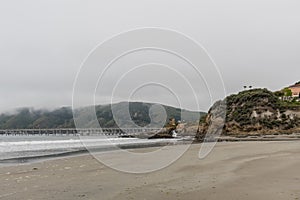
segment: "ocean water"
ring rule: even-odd
[[[112,137],[108,138],[104,136],[93,137],[67,136],[0,136],[0,163],[6,163],[7,161],[11,161],[26,162],[31,159],[34,159],[60,156],[74,153],[87,152],[87,149],[109,150],[116,146],[125,146],[129,148],[138,145],[142,146],[153,145],[161,143],[167,143],[171,142],[174,143],[180,139],[163,139],[153,140],[133,138],[124,138]]]

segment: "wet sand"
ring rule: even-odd
[[[116,171],[105,166],[89,155],[63,158],[36,163],[14,166],[0,166],[0,199],[57,199],[61,200],[72,199],[99,199],[103,200],[110,199],[154,199],[158,200],[163,199],[171,200],[178,199],[194,200],[209,199],[250,199],[300,199],[300,141],[289,141],[269,142],[219,142],[209,156],[202,160],[198,159],[198,153],[201,144],[193,144],[187,152],[178,160],[168,167],[155,172],[144,174],[129,174]],[[131,151],[148,151],[152,149],[136,149]],[[119,156],[120,161],[126,158]]]

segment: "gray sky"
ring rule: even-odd
[[[223,78],[227,94],[238,92],[244,84],[276,90],[300,80],[300,54],[300,2],[296,0],[202,0],[181,1],[177,0],[135,0],[127,1],[55,0],[1,0],[0,5],[0,90],[1,94],[0,105],[0,112],[11,110],[20,107],[42,107],[53,108],[72,104],[72,92],[74,79],[81,64],[91,50],[97,45],[113,35],[128,30],[143,27],[160,27],[176,30],[189,36],[204,46],[219,68]],[[172,104],[169,96],[164,96],[158,90],[153,93],[141,91],[140,95],[145,95],[143,100],[156,101]],[[200,108],[207,109],[212,102],[205,100],[209,94],[204,92]],[[181,91],[177,91],[180,95],[184,95],[188,104],[189,95]],[[180,82],[174,81],[174,88],[181,88]],[[106,79],[115,79],[113,72]],[[192,105],[185,108],[196,109]],[[217,93],[220,91],[211,91]]]

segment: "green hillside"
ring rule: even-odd
[[[17,113],[13,114],[0,114],[0,129],[10,129],[33,128],[75,128],[74,123],[72,109],[69,107],[63,107],[52,111],[42,110],[37,110],[26,108],[21,109]],[[150,123],[149,109],[155,104],[150,103],[134,102],[129,102],[129,111],[131,119],[127,119],[123,122],[122,126],[126,126],[126,120],[132,120],[136,124],[140,126],[145,126]],[[102,127],[117,127],[111,109],[113,105],[115,112],[122,112],[122,110],[127,109],[127,103],[122,102],[117,104],[109,105],[99,105],[95,107],[98,121]],[[172,117],[177,120],[181,120],[181,114],[183,111],[185,118],[185,122],[194,122],[199,119],[200,113],[183,110],[176,108],[168,106],[162,105],[166,111],[167,116],[167,120]],[[93,127],[94,122],[87,117],[86,127]],[[80,109],[76,111],[82,114],[91,107],[86,107]],[[159,119],[159,116],[152,116],[155,122],[155,118]]]

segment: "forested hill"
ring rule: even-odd
[[[42,110],[38,110],[26,108],[20,109],[17,113],[13,114],[0,114],[0,129],[12,129],[35,128],[74,128],[74,125],[72,109],[69,107],[63,107],[52,111]],[[135,102],[129,102],[129,112],[132,119],[136,124],[140,126],[144,126],[150,123],[149,110],[154,104],[149,103]],[[101,127],[117,127],[112,115],[111,105],[97,105],[96,108],[97,117]],[[172,117],[177,120],[181,120],[181,112],[184,112],[185,120],[187,122],[194,122],[198,120],[201,113],[188,111],[168,106],[162,105],[166,109],[167,119]],[[114,104],[112,105],[119,109],[124,109],[127,103],[122,103]],[[79,112],[84,112],[85,108],[79,110]],[[95,123],[93,122],[87,122],[87,128],[89,125],[88,123]]]

